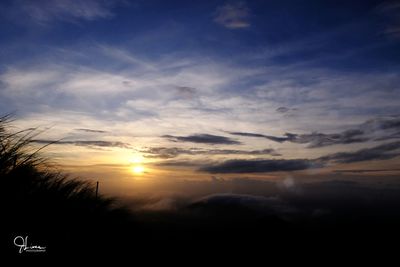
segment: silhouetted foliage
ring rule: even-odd
[[[12,120],[9,116],[2,116],[0,120],[0,171],[2,216],[6,222],[3,227],[4,241],[9,242],[4,246],[8,252],[11,248],[16,253],[15,248],[10,246],[10,240],[19,235],[34,237],[36,241],[47,245],[47,254],[58,254],[72,250],[76,252],[83,251],[87,253],[93,252],[97,249],[88,250],[86,242],[90,241],[91,247],[100,245],[97,241],[103,238],[113,238],[107,234],[118,230],[120,224],[128,223],[130,214],[126,209],[116,206],[113,199],[102,196],[96,196],[93,184],[69,177],[53,169],[46,164],[46,159],[39,153],[45,146],[38,148],[32,147],[31,140],[41,132],[36,128],[15,132],[10,132]],[[107,231],[97,232],[104,227]]]

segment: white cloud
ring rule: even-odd
[[[229,3],[217,8],[217,10],[214,19],[215,22],[227,28],[232,29],[237,29],[250,27],[249,16],[250,12],[249,9],[244,2],[238,2],[234,3]]]
[[[45,66],[33,66],[29,68],[11,68],[0,76],[1,81],[6,85],[6,89],[9,94],[21,97],[21,94],[38,92],[57,93],[55,92],[81,96],[86,96],[102,94],[113,94],[128,90],[135,86],[135,80],[127,78],[123,76],[90,69],[73,66],[53,65]],[[128,81],[130,84],[124,83]]]
[[[46,84],[50,83],[55,80],[59,80],[62,76],[60,72],[53,69],[54,70],[43,71],[35,69],[27,71],[19,70],[21,69],[10,68],[4,73],[0,76],[0,80],[5,84],[10,91],[9,93],[19,93],[17,92],[25,93],[38,86],[42,86]]]
[[[138,58],[133,55],[127,51],[122,49],[119,49],[114,47],[103,45],[99,45],[98,47],[103,54],[112,58],[115,60],[132,64],[144,69],[145,70],[156,70],[156,67],[154,66],[150,63],[144,60]]]

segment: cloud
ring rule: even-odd
[[[219,63],[196,59],[186,60],[184,64],[176,66],[180,61],[176,58],[161,61],[133,60],[136,56],[126,50],[95,45],[93,49],[86,50],[80,47],[75,50],[50,50],[46,60],[27,62],[22,66],[16,63],[6,66],[0,74],[0,97],[4,100],[0,108],[6,112],[10,110],[21,110],[25,112],[39,111],[43,112],[42,106],[51,113],[58,110],[71,110],[79,112],[83,111],[95,117],[111,115],[115,121],[121,118],[131,121],[135,118],[151,117],[159,115],[163,118],[192,120],[193,116],[200,117],[209,112],[217,110],[209,107],[209,103],[219,95],[219,88],[224,87],[231,82],[232,76],[236,76],[238,72]],[[80,62],[92,62],[91,58],[96,58],[96,65],[88,65]],[[125,66],[117,71],[114,66]],[[68,62],[60,58],[68,58]],[[187,85],[190,80],[190,86]]]
[[[325,162],[342,163],[349,163],[365,161],[374,160],[382,160],[391,159],[400,156],[400,142],[394,142],[380,145],[370,148],[363,149],[353,152],[342,152],[336,153],[321,157],[318,160]]]
[[[298,110],[297,108],[290,108],[282,106],[280,107],[278,107],[275,111],[278,113],[282,114],[286,116],[291,116],[295,115]]]
[[[160,158],[165,159],[178,157],[180,155],[234,155],[232,154],[239,155],[264,155],[281,156],[274,149],[252,150],[240,150],[218,149],[203,149],[193,148],[187,149],[172,147],[152,147],[139,151],[145,154],[144,157],[151,158]]]
[[[280,113],[285,113],[291,110],[290,108],[284,107],[280,107],[275,110]]]
[[[71,141],[65,141],[59,140],[61,141],[47,140],[32,140],[31,143],[44,144],[65,145],[74,145],[78,146],[95,147],[108,147],[127,148],[131,148],[130,144],[122,142],[116,141],[117,142],[107,141],[102,141],[98,140],[94,141],[85,141],[81,140]]]
[[[97,130],[90,129],[84,128],[78,128],[80,129],[76,129],[74,130],[81,131],[91,133],[107,133],[107,131]]]
[[[155,163],[156,166],[173,167],[194,168],[197,168],[205,164],[204,162],[198,160],[194,161],[190,160],[166,160],[168,161],[164,161]]]
[[[214,194],[206,196],[194,201],[187,206],[191,209],[208,208],[210,212],[214,208],[221,208],[226,210],[230,210],[233,208],[238,212],[240,212],[240,209],[248,209],[254,211],[258,213],[271,214],[278,214],[282,213],[282,215],[286,213],[290,214],[294,214],[298,212],[295,208],[288,205],[283,201],[276,197],[271,197],[259,196],[243,194],[222,193],[218,194]]]
[[[332,172],[337,173],[368,173],[385,172],[400,172],[400,169],[348,169],[344,170],[345,169],[341,170],[335,170]]]
[[[18,7],[24,15],[41,24],[45,24],[55,20],[73,21],[78,19],[83,20],[92,21],[98,19],[109,18],[113,16],[111,9],[117,1],[91,0],[50,0],[38,1],[20,0],[18,3]]]
[[[211,173],[257,173],[270,172],[291,171],[304,170],[306,169],[322,167],[324,165],[321,163],[313,162],[312,160],[302,159],[285,160],[257,159],[253,160],[237,159],[232,160],[228,160],[224,162],[205,166],[199,170]]]
[[[188,99],[193,99],[196,94],[196,89],[192,87],[184,86],[176,86],[176,89],[177,95],[183,98]]]
[[[29,68],[10,68],[5,72],[0,75],[0,79],[4,85],[8,94],[20,97],[28,92],[35,96],[42,96],[41,94],[51,95],[60,94],[81,97],[99,95],[99,94],[112,96],[113,95],[131,90],[137,83],[123,75],[84,67],[75,65],[74,67],[63,65],[55,65],[43,66],[40,65]],[[122,83],[127,80],[132,81],[132,86],[127,86]]]
[[[302,189],[297,183],[295,179],[289,175],[286,177],[278,182],[278,188],[285,191],[286,192],[290,192],[300,194],[302,193]]]
[[[235,29],[246,28],[250,27],[250,22],[248,21],[249,13],[250,13],[249,9],[244,2],[238,2],[234,3],[229,3],[217,8],[216,15],[215,13],[214,20],[215,22],[227,28],[231,29]]]
[[[291,159],[287,160],[283,159],[249,159],[251,160],[243,159],[233,159],[218,163],[214,163],[206,164],[198,170],[212,173],[255,173],[289,171],[304,170],[314,168],[320,168],[324,167],[328,164],[337,163],[349,163],[374,160],[385,160],[394,158],[400,156],[400,142],[394,142],[376,146],[371,148],[363,149],[353,152],[342,152],[331,154],[314,159]]]
[[[186,136],[181,136],[165,135],[161,137],[167,138],[175,142],[191,142],[195,143],[216,144],[241,144],[241,143],[235,140],[231,139],[227,137],[214,135],[206,134],[196,134],[192,135]]]
[[[399,39],[400,37],[400,3],[397,1],[385,1],[385,2],[381,4],[377,7],[377,11],[383,16],[386,23],[383,33],[388,36],[395,39]]]
[[[338,144],[347,144],[368,141],[368,138],[361,136],[364,134],[361,130],[356,129],[352,130],[347,130],[340,133],[330,134],[319,133],[303,134],[300,135],[296,134],[286,133],[287,141],[300,144],[309,144],[309,146],[307,147],[314,148],[328,146]]]
[[[254,133],[242,132],[228,132],[233,135],[252,137],[264,138],[272,141],[281,143],[284,142],[288,142],[300,144],[308,144],[308,147],[315,148],[339,144],[346,144],[372,141],[370,140],[379,141],[400,138],[400,116],[392,116],[385,118],[378,118],[369,120],[357,126],[353,129],[346,130],[341,132],[329,134],[316,132],[308,134],[285,133],[282,137]]]
[[[208,164],[200,168],[200,171],[203,171],[211,173],[258,173],[267,172],[290,171],[304,170],[312,168],[320,168],[325,166],[329,163],[349,163],[374,160],[384,160],[394,158],[400,156],[400,142],[393,142],[391,143],[385,144],[370,148],[360,150],[353,152],[342,152],[331,154],[315,159],[297,159],[289,160],[281,159],[277,160],[269,159],[252,159],[248,160],[244,159],[238,159],[228,160],[221,163],[214,163]]]
[[[380,234],[381,230],[378,226],[393,224],[393,220],[399,221],[398,208],[400,201],[399,187],[395,186],[371,186],[357,182],[346,180],[303,182],[298,185],[302,190],[302,194],[293,193],[291,182],[288,188],[278,188],[276,183],[269,181],[246,179],[244,188],[232,187],[233,181],[228,179],[223,181],[191,181],[187,180],[180,182],[179,190],[192,193],[190,195],[172,194],[130,198],[122,200],[134,210],[145,210],[170,211],[180,216],[168,216],[174,223],[181,221],[187,223],[193,222],[195,226],[202,222],[208,222],[207,226],[220,225],[218,234],[229,226],[228,235],[237,239],[233,226],[239,226],[251,231],[250,236],[248,231],[244,232],[250,243],[254,237],[263,234],[262,229],[267,230],[265,237],[282,240],[282,237],[293,236],[298,237],[301,230],[306,230],[301,237],[310,238],[310,226],[332,232],[332,237],[340,233],[346,233],[359,229],[379,229],[376,233]],[[365,230],[358,232],[365,237]],[[395,230],[393,227],[389,227],[390,231]],[[197,191],[200,186],[203,190]],[[321,234],[318,230],[315,234]]]
[[[252,137],[265,138],[270,140],[273,141],[281,143],[282,142],[288,141],[288,137],[280,137],[265,135],[256,133],[240,132],[229,132],[230,134],[239,136]]]

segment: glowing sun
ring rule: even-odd
[[[135,174],[140,174],[144,173],[145,170],[143,166],[139,165],[135,165],[137,166],[132,167],[132,172]]]

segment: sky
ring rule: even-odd
[[[192,191],[204,180],[211,188],[217,183],[244,180],[276,181],[278,185],[292,187],[300,181],[354,180],[364,183],[397,183],[399,175],[400,143],[400,1],[392,1],[158,1],[44,0],[38,1],[17,0],[0,2],[0,114],[14,114],[16,130],[38,127],[39,135],[35,136],[32,144],[39,147],[58,140],[42,152],[61,170],[86,179],[99,180],[103,192],[124,195],[139,191],[146,192],[155,188],[160,191],[186,191],[179,184],[188,182]]]

